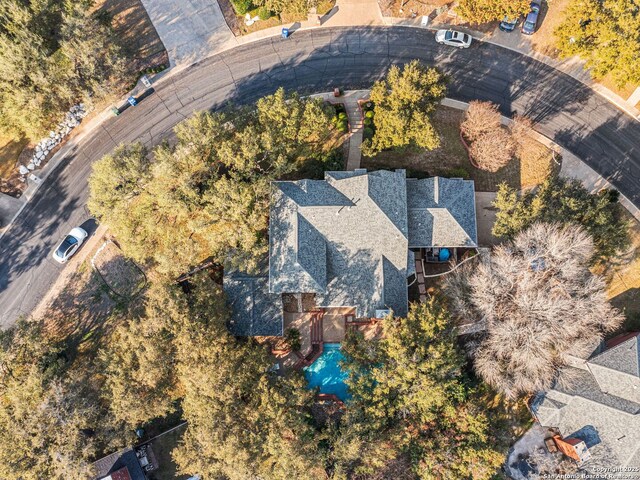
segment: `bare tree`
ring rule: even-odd
[[[560,367],[567,363],[567,354],[587,355],[605,333],[615,330],[623,320],[622,315],[607,302],[604,279],[591,273],[588,267],[593,251],[593,244],[589,235],[579,226],[537,223],[521,233],[512,242],[498,247],[475,268],[468,266],[459,270],[445,285],[452,299],[452,308],[462,322],[469,323],[470,319],[483,324],[484,330],[469,346],[477,373],[486,381],[510,397],[546,389],[551,385]]]
[[[487,134],[501,129],[501,116],[496,105],[490,102],[471,101],[465,114],[465,118],[461,125],[461,129],[466,139],[472,142]]]
[[[464,137],[470,143],[469,154],[478,167],[491,172],[495,172],[507,164],[512,158],[516,147],[512,137],[507,130],[501,123],[501,116],[496,105],[489,102],[472,101],[466,113],[465,119],[461,125],[461,130]]]

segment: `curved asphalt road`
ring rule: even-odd
[[[0,326],[5,327],[13,323],[19,315],[28,314],[46,293],[62,268],[51,260],[50,253],[56,242],[73,227],[86,221],[87,179],[93,162],[112,150],[119,143],[140,140],[148,145],[155,144],[170,133],[173,126],[196,110],[220,108],[228,102],[247,103],[272,92],[280,86],[303,93],[323,92],[338,87],[346,89],[367,88],[385,73],[390,64],[407,62],[416,58],[440,68],[450,76],[449,97],[465,101],[480,99],[498,103],[506,116],[517,112],[533,119],[538,130],[577,155],[610,181],[636,205],[640,207],[640,124],[574,79],[530,58],[493,45],[476,42],[470,49],[461,51],[437,45],[429,31],[398,27],[371,27],[367,28],[331,28],[297,32],[288,39],[272,38],[238,47],[205,60],[158,84],[155,93],[121,115],[106,122],[70,154],[50,176],[3,238],[0,247]]]

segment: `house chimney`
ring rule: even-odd
[[[585,442],[578,438],[573,438],[569,437],[564,439],[559,435],[555,435],[553,438],[559,450],[567,456],[581,463],[586,461],[592,457]]]

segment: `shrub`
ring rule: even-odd
[[[339,112],[337,117],[339,121],[340,120],[347,120],[347,116],[345,112]]]
[[[500,114],[496,105],[489,102],[472,101],[465,115],[465,119],[461,125],[461,131],[466,140],[470,142],[469,154],[477,164],[478,168],[491,172],[495,172],[506,165],[513,157],[515,145],[512,137],[502,125]]]
[[[292,351],[299,351],[301,347],[301,335],[298,329],[290,328],[286,330],[284,338],[285,342]]]
[[[264,6],[259,8],[257,13],[259,17],[261,20],[265,20],[269,19],[272,15],[270,11],[265,7]]]
[[[349,128],[348,127],[348,123],[346,119],[344,120],[342,120],[338,121],[336,125],[339,130],[345,133],[348,132]]]
[[[367,126],[371,126],[373,123],[372,119],[366,117],[364,120],[364,125]]]
[[[373,119],[372,118],[374,117],[374,113],[373,110],[367,110],[369,111],[365,111],[365,118]]]
[[[374,133],[373,129],[369,127],[365,127],[364,130],[363,135],[364,139],[369,139],[373,137]]]
[[[245,15],[253,6],[251,0],[232,0],[232,3],[235,10],[238,15]]]

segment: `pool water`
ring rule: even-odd
[[[323,353],[309,366],[304,368],[304,373],[310,388],[319,387],[320,393],[327,394],[333,394],[343,401],[347,400],[350,396],[348,393],[345,381],[347,377],[347,373],[341,370],[339,363],[344,357],[340,349],[340,343],[325,343],[323,347]]]

